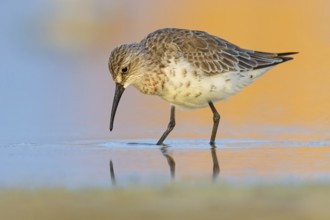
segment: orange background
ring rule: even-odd
[[[118,5],[119,14],[129,9],[129,16],[122,18],[110,27],[111,36],[107,42],[110,46],[127,42],[138,41],[148,33],[156,29],[164,27],[174,27],[203,30],[228,40],[244,48],[270,52],[299,51],[294,60],[278,66],[240,93],[226,101],[218,103],[217,107],[222,116],[222,126],[220,130],[226,137],[247,137],[263,135],[277,135],[305,137],[320,137],[329,135],[330,119],[330,75],[328,66],[330,54],[330,2],[325,0],[309,1],[266,1],[262,0],[246,1],[189,1],[168,1],[164,2],[142,1],[134,10],[129,3]],[[116,123],[131,125],[137,123],[146,124],[146,127],[161,126],[165,127],[168,119],[168,110],[164,101],[133,93],[123,95],[122,102],[128,103],[129,109],[119,113]],[[200,133],[198,125],[206,129],[202,136],[206,138],[211,126],[211,114],[209,108],[204,110],[179,112],[177,118],[182,134],[175,136],[183,135],[193,137]],[[154,112],[140,117],[133,117],[132,108],[138,108],[140,112],[149,111]],[[142,103],[144,107],[135,107]],[[124,117],[132,117],[126,121]],[[276,131],[277,127],[281,131]],[[152,121],[147,120],[151,117]]]
[[[21,22],[21,26],[15,28],[14,35],[7,38],[13,41],[13,48],[22,47],[15,55],[4,54],[2,59],[11,59],[14,64],[1,72],[9,77],[17,73],[17,78],[12,78],[13,84],[5,82],[0,91],[3,98],[3,107],[0,112],[3,117],[1,132],[6,136],[13,134],[23,136],[65,137],[70,139],[135,137],[158,138],[167,125],[169,117],[169,105],[160,98],[141,94],[133,88],[126,89],[118,109],[113,132],[109,133],[109,119],[114,90],[114,84],[109,74],[107,64],[110,51],[119,44],[139,41],[149,33],[160,28],[171,27],[202,30],[221,37],[244,48],[272,52],[299,51],[294,60],[277,66],[244,90],[226,101],[215,104],[222,117],[219,132],[222,138],[328,138],[330,125],[330,75],[329,71],[330,43],[330,0],[303,1],[255,0],[251,1],[239,0],[234,1],[216,0],[193,1],[187,0],[180,1],[174,0],[162,1],[142,0],[138,1],[128,0],[123,1],[95,0],[51,0],[42,3],[35,1],[35,8],[26,3],[12,7],[19,19],[13,21],[13,27]],[[209,108],[192,111],[177,111],[177,126],[170,137],[209,138],[212,122],[212,116]],[[10,70],[14,67],[20,70]],[[18,100],[29,100],[24,102]]]

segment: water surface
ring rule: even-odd
[[[21,187],[25,188],[46,187],[109,187],[113,185],[157,185],[172,182],[224,182],[232,184],[279,183],[329,182],[330,178],[330,140],[297,142],[289,141],[255,140],[251,139],[241,140],[218,140],[216,147],[211,147],[207,140],[181,139],[170,139],[166,141],[167,145],[162,147],[155,145],[156,140],[150,139],[123,139],[121,140],[101,140],[66,142],[54,144],[26,144],[4,145],[0,146],[0,187]],[[112,164],[112,179],[110,171],[110,160]]]

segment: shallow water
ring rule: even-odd
[[[114,185],[124,186],[131,185],[157,185],[172,182],[227,182],[235,184],[330,182],[330,140],[303,142],[260,140],[218,140],[216,147],[211,147],[207,140],[179,139],[170,139],[166,141],[167,146],[161,147],[154,145],[157,140],[145,139],[124,139],[122,140],[104,140],[80,141],[52,144],[28,144],[2,145],[0,157],[0,187],[21,187],[25,188],[52,187],[66,187],[70,188],[91,187],[110,187]],[[110,161],[112,161],[112,172],[110,172]]]

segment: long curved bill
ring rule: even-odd
[[[112,131],[113,127],[114,120],[117,108],[121,97],[125,89],[122,84],[116,83],[115,95],[114,96],[112,108],[110,122],[110,131]]]

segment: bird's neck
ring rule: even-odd
[[[155,68],[154,70],[149,70],[145,71],[141,76],[140,74],[140,79],[135,81],[133,84],[139,91],[145,94],[154,95],[161,95],[164,88],[164,74],[162,74],[162,72]]]
[[[161,95],[164,88],[164,79],[165,77],[160,65],[156,65],[159,63],[158,57],[156,57],[151,54],[147,51],[145,51],[139,55],[143,56],[143,59],[139,59],[139,69],[138,67],[139,75],[138,73],[139,79],[134,81],[133,85],[141,92],[145,94],[154,95]]]

